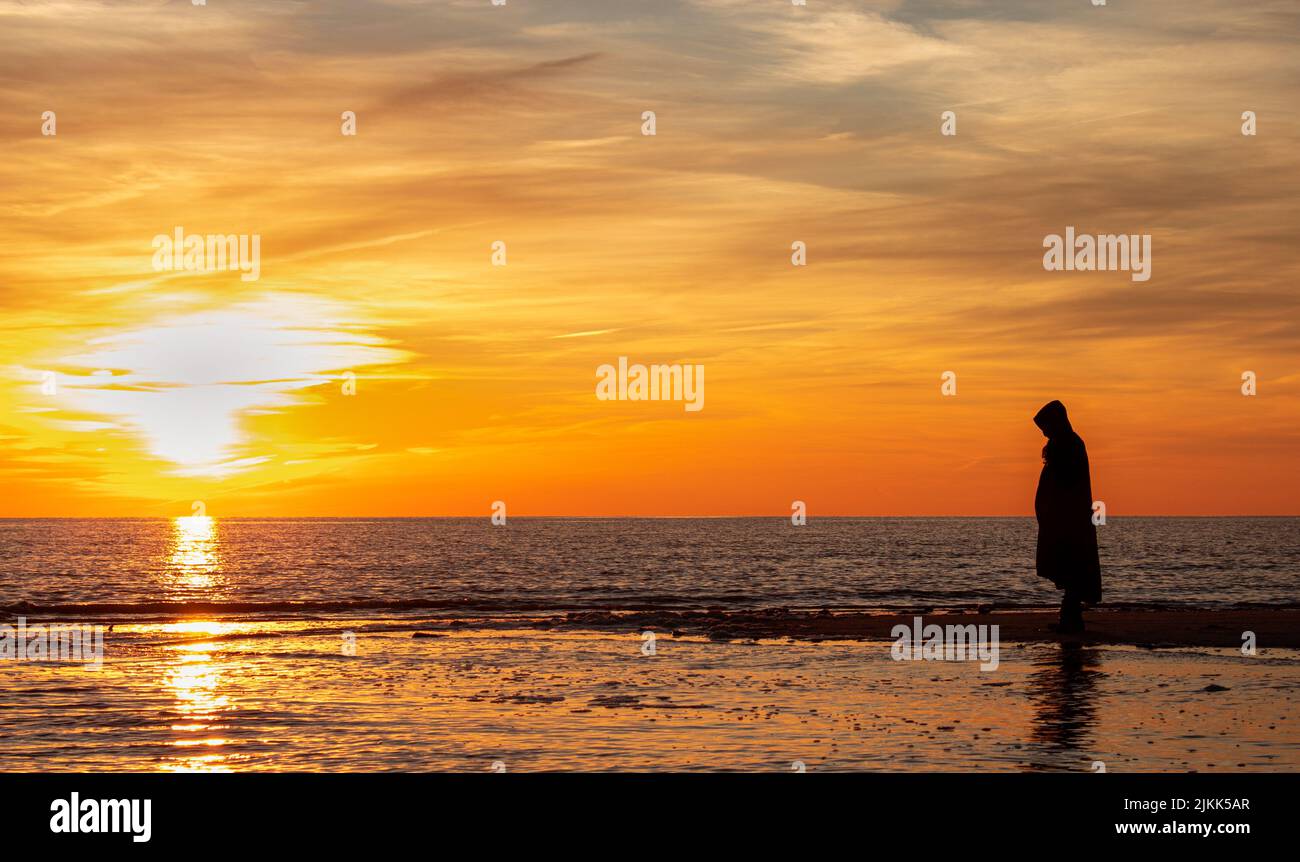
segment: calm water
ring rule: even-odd
[[[951,606],[990,602],[1006,605],[1052,605],[1058,594],[1033,573],[1035,526],[1031,519],[815,519],[798,528],[778,519],[513,519],[503,527],[481,519],[183,520],[0,520],[0,608],[37,612],[61,605],[63,614],[124,616],[168,610],[164,603],[200,603],[205,613],[417,611],[486,612],[592,609]],[[1106,598],[1109,605],[1291,605],[1300,601],[1300,518],[1116,518],[1099,530]]]

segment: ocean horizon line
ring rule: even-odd
[[[490,513],[466,515],[204,515],[215,520],[244,521],[278,520],[282,521],[451,520],[460,521],[490,519]],[[510,514],[509,520],[635,521],[642,520],[789,520],[789,513],[764,515],[697,515],[656,514],[652,515],[574,515],[564,514],[522,515]],[[835,514],[810,516],[810,520],[1033,520],[1034,513],[1017,515],[964,514],[850,515]],[[2,515],[0,521],[168,521],[192,515]],[[1121,515],[1107,514],[1107,520],[1158,519],[1254,520],[1273,519],[1279,520],[1300,518],[1300,513],[1288,514],[1156,514],[1134,513]]]

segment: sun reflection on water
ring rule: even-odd
[[[170,743],[181,752],[163,766],[165,770],[176,772],[208,772],[231,771],[226,762],[223,714],[234,707],[223,672],[223,661],[216,654],[220,642],[216,640],[197,640],[168,647],[175,657],[164,672],[163,684],[174,696],[176,717],[169,727],[175,735]],[[190,600],[216,598],[211,594],[222,582],[216,523],[210,516],[197,515],[175,518],[169,565],[169,590],[175,598]],[[187,620],[161,626],[162,631],[178,637],[211,636],[215,638],[235,629],[233,624],[209,620]]]
[[[225,689],[220,662],[213,656],[218,644],[210,641],[174,645],[175,661],[165,670],[164,683],[174,696],[177,719],[169,726],[177,735],[170,744],[183,749],[199,749],[202,753],[185,752],[164,767],[173,772],[229,771],[222,748],[228,741],[219,734],[225,728],[221,714],[233,708],[232,699]],[[179,633],[193,632],[218,633],[225,627],[221,623],[187,622],[164,627]]]
[[[212,587],[218,583],[221,571],[215,520],[209,516],[196,515],[175,518],[171,552],[169,562],[174,587],[181,591],[201,591]]]

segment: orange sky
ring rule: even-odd
[[[484,515],[500,499],[512,514],[661,515],[786,514],[798,498],[812,515],[1028,514],[1043,440],[1029,420],[1046,400],[1062,398],[1092,454],[1094,489],[1111,514],[1300,514],[1300,349],[1297,247],[1300,136],[1294,114],[1300,20],[1291,2],[1132,4],[774,2],[483,2],[115,3],[57,0],[40,4],[0,2],[0,363],[9,371],[0,390],[0,516],[182,516],[200,499],[212,515]],[[1082,232],[1152,234],[1153,274],[1044,272],[1042,238],[1070,225]],[[236,273],[154,272],[152,239],[179,226],[190,232],[261,235],[261,278],[243,282]],[[596,368],[618,361],[704,365],[707,406],[596,400]],[[808,266],[790,265],[793,241],[808,243]],[[942,111],[957,112],[957,136],[940,135]],[[358,135],[340,134],[340,113],[356,111]],[[1242,111],[1257,112],[1258,135],[1241,135]],[[1245,370],[1258,374],[1258,396],[1240,395]],[[957,374],[957,396],[940,396],[942,372]],[[56,112],[57,136],[41,135],[42,112]],[[657,135],[640,134],[645,110],[657,112]],[[492,266],[491,245],[506,242],[508,265]]]

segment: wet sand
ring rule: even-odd
[[[917,615],[927,624],[954,625],[999,625],[999,637],[1004,643],[1067,642],[1145,646],[1177,646],[1241,648],[1245,632],[1254,632],[1257,648],[1300,648],[1300,609],[1207,610],[1203,609],[1116,610],[1096,609],[1085,613],[1087,631],[1080,635],[1059,635],[1048,628],[1057,618],[1052,610],[943,611],[925,608],[914,611],[890,613],[842,612],[798,612],[781,609],[753,612],[581,612],[539,621],[538,627],[568,629],[631,628],[689,635],[703,635],[713,640],[760,640],[786,638],[811,641],[892,639],[891,631],[895,625],[911,625]]]
[[[1003,642],[998,667],[985,671],[974,661],[894,661],[888,640],[823,637],[751,641],[687,634],[657,637],[654,650],[627,618],[604,630],[541,630],[539,620],[460,622],[387,618],[346,621],[356,649],[349,654],[339,620],[127,623],[107,636],[104,665],[97,671],[64,662],[0,662],[8,708],[0,746],[0,770],[333,771],[861,771],[1294,771],[1300,763],[1300,737],[1293,728],[1300,703],[1300,652],[1266,645],[1249,658],[1236,647],[1146,649],[1124,645]],[[862,632],[851,616],[810,621],[824,631]],[[894,617],[876,617],[869,631],[877,632]]]

